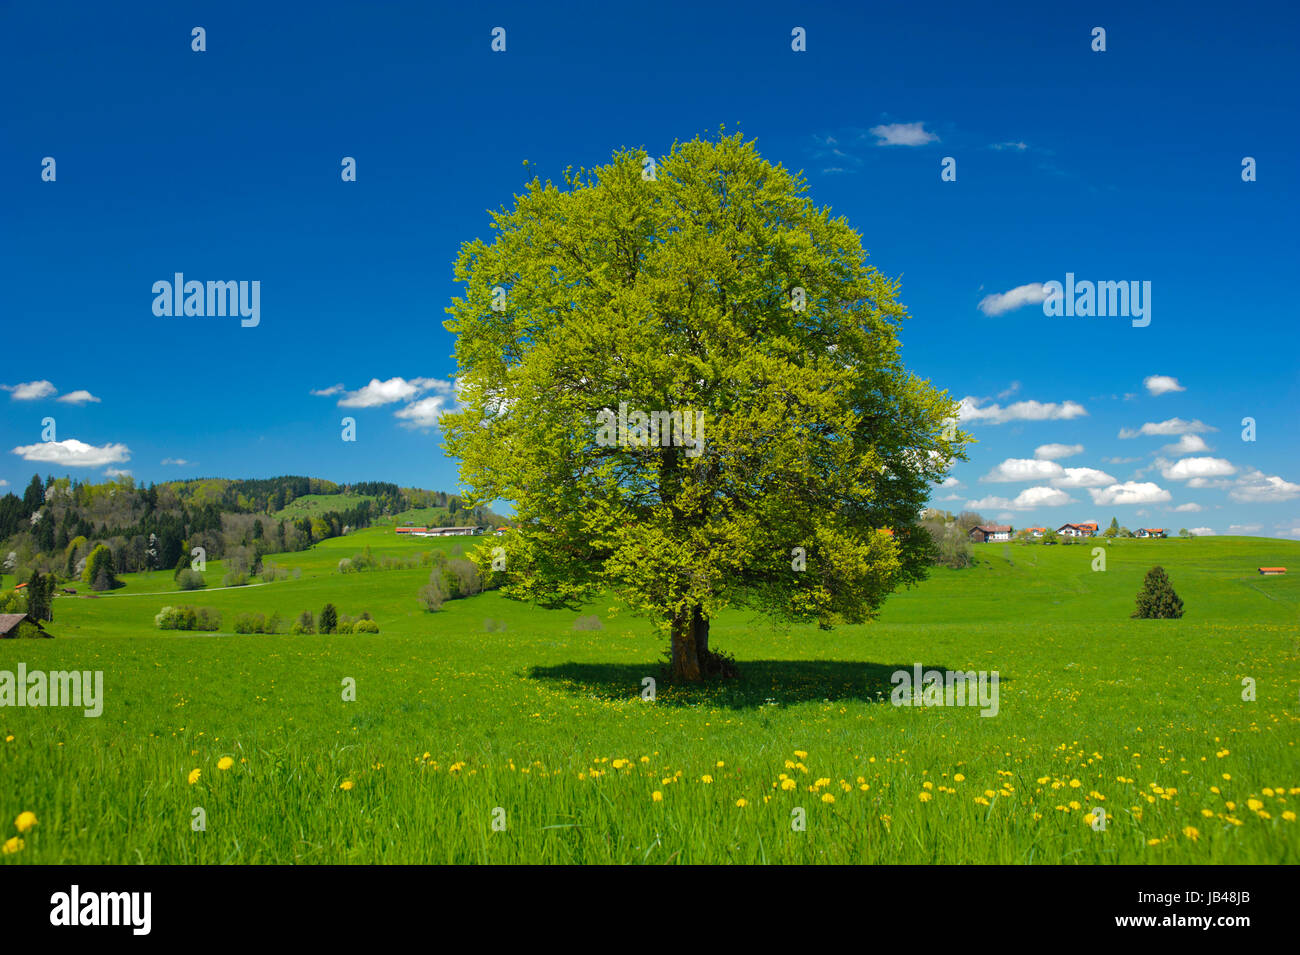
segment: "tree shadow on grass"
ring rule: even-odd
[[[667,669],[660,663],[629,664],[615,663],[567,663],[550,666],[534,666],[527,672],[530,679],[552,681],[572,692],[613,701],[640,699],[646,676],[655,679],[656,702],[661,705],[707,705],[740,709],[755,708],[767,705],[785,706],[814,701],[888,703],[896,684],[890,679],[897,670],[913,673],[915,662],[894,664],[833,660],[747,660],[738,662],[740,675],[734,679],[691,685],[669,683]],[[948,668],[922,665],[922,673],[936,669],[947,682]]]

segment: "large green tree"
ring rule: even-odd
[[[741,135],[678,144],[653,167],[643,151],[619,151],[605,167],[566,173],[562,187],[534,179],[512,207],[493,214],[494,240],[466,242],[454,268],[464,294],[453,298],[446,327],[455,335],[461,410],[442,417],[447,449],[460,459],[467,507],[496,498],[515,502],[515,525],[477,554],[481,568],[503,572],[507,596],[572,607],[608,589],[657,622],[670,640],[672,676],[690,682],[716,672],[719,661],[708,645],[709,621],[725,606],[753,608],[786,619],[857,622],[872,617],[890,591],[924,577],[934,546],[917,521],[930,490],[970,439],[955,428],[956,402],[902,367],[898,332],[907,312],[897,299],[899,285],[868,264],[857,231],[808,199],[803,178],[767,161]],[[695,428],[647,440],[636,413],[676,413]],[[610,439],[624,410],[633,426]]]

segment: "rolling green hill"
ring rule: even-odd
[[[41,821],[0,865],[63,862],[627,862],[1300,863],[1300,636],[1296,577],[1258,577],[1260,564],[1300,567],[1300,543],[1256,538],[1112,542],[1104,572],[1093,572],[1091,546],[983,545],[971,570],[936,570],[930,580],[889,600],[877,622],[822,631],[809,624],[782,629],[735,610],[714,621],[712,645],[736,655],[742,675],[721,685],[682,689],[663,683],[663,637],[604,600],[584,612],[602,618],[602,630],[575,630],[577,612],[541,610],[488,593],[424,613],[415,597],[428,569],[338,574],[338,560],[363,549],[400,556],[472,546],[482,539],[408,539],[377,526],[274,559],[294,573],[266,586],[164,595],[170,574],[133,574],[110,597],[56,599],[53,641],[0,641],[0,668],[99,669],[105,674],[104,716],[91,720],[72,709],[0,708],[0,825],[29,810]],[[151,619],[164,603],[293,614],[328,602],[351,615],[368,610],[382,627],[379,635],[245,636],[154,631]],[[918,665],[999,672],[1000,703],[992,719],[976,708],[891,706],[892,673]],[[1164,565],[1187,608],[1181,620],[1131,620],[1128,615],[1147,568]],[[207,832],[190,829],[193,807],[207,811]],[[642,699],[646,679],[659,680],[654,701]],[[794,810],[806,813],[806,830],[791,828]],[[342,698],[347,680],[355,681],[355,702]],[[490,827],[500,808],[506,830]]]

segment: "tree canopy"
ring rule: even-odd
[[[461,460],[461,478],[473,501],[508,500],[516,505],[516,524],[503,535],[505,594],[554,606],[575,606],[610,589],[671,635],[673,677],[693,681],[714,671],[717,660],[708,647],[708,621],[726,606],[753,608],[786,619],[858,622],[872,617],[890,591],[924,577],[935,546],[918,524],[920,508],[970,438],[955,428],[956,402],[902,367],[898,334],[907,312],[898,299],[899,284],[868,265],[858,232],[809,200],[803,178],[767,161],[739,135],[680,143],[653,165],[643,150],[618,150],[607,166],[566,172],[562,187],[534,178],[510,208],[492,214],[493,240],[465,242],[454,268],[464,293],[452,299],[446,326],[455,336],[461,409],[442,418],[447,449]],[[699,434],[663,431],[679,421]],[[489,571],[491,550],[476,558]]]

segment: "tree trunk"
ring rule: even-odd
[[[696,606],[691,610],[677,615],[672,621],[671,640],[671,676],[675,681],[688,682],[700,682],[706,674],[709,657],[708,641],[709,631],[709,622],[703,615],[700,607]]]

